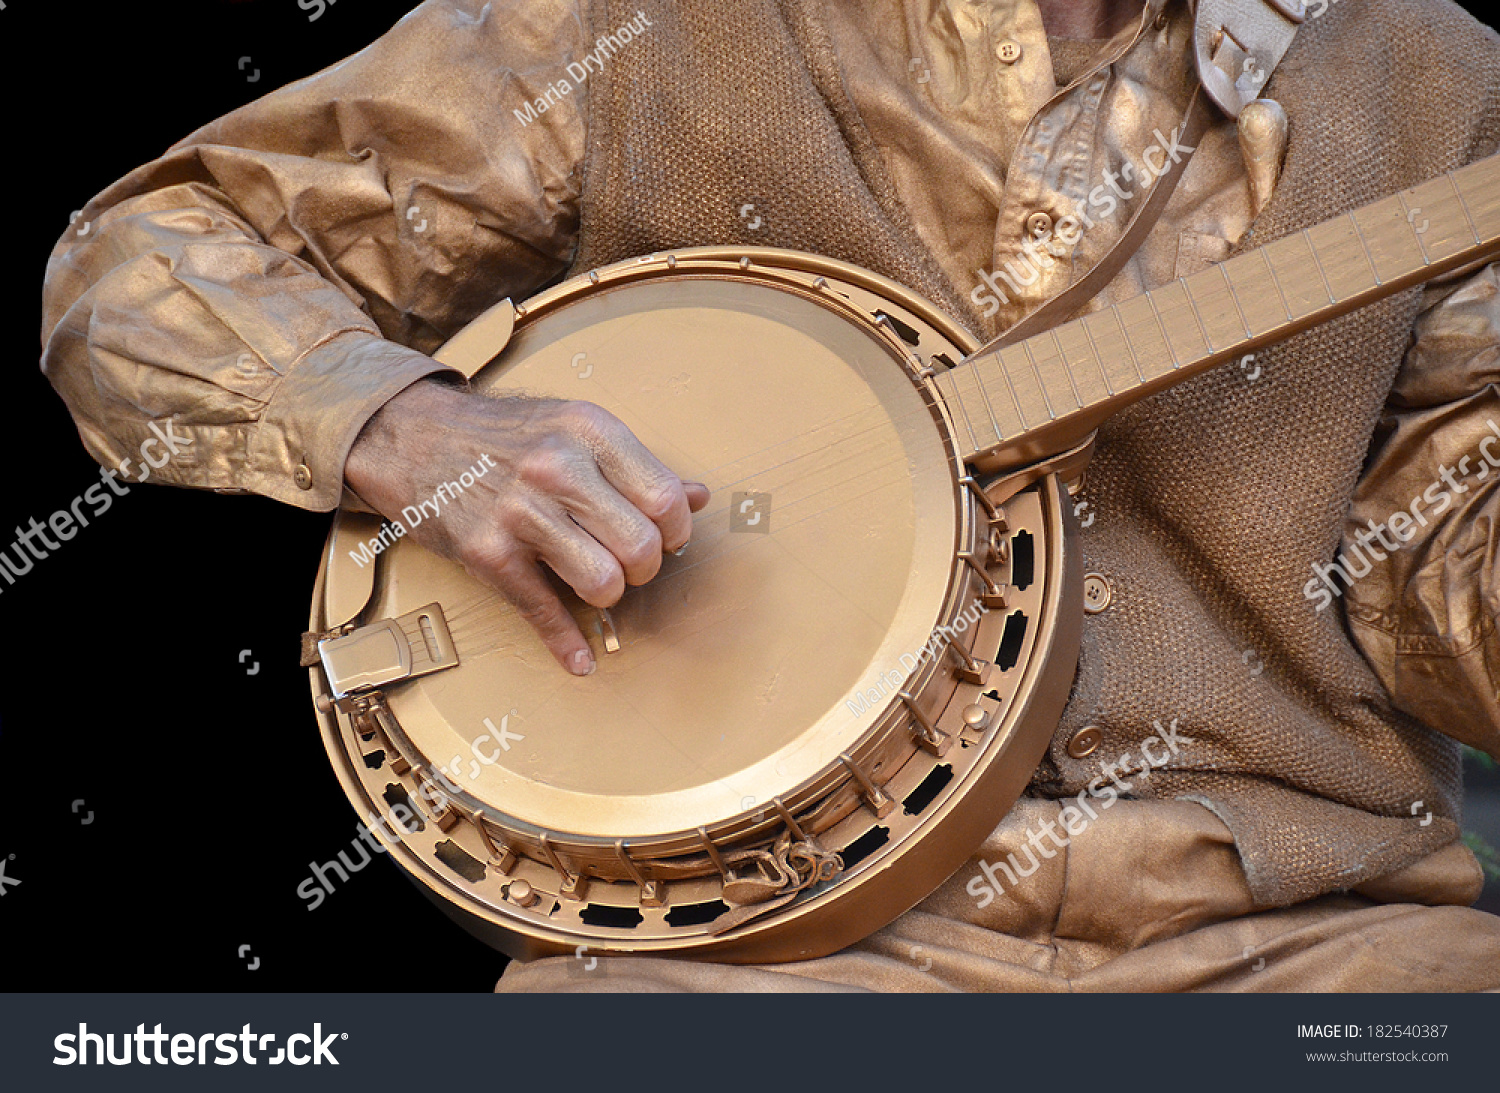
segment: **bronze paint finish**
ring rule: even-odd
[[[687,550],[602,616],[578,602],[578,621],[594,638],[599,670],[583,680],[566,675],[498,595],[404,539],[361,568],[347,550],[379,529],[373,518],[341,513],[324,558],[312,625],[318,632],[409,617],[436,603],[461,663],[345,697],[336,713],[325,671],[312,669],[329,754],[360,814],[420,801],[424,823],[387,848],[462,924],[497,947],[521,956],[575,949],[685,953],[739,961],[797,959],[831,952],[869,933],[917,902],[954,870],[1019,795],[1046,744],[1076,665],[1080,575],[1063,553],[1066,494],[1050,475],[995,510],[964,475],[945,415],[922,371],[960,361],[973,343],[937,311],[899,286],[842,263],[776,250],[705,248],[622,263],[552,289],[511,314],[482,317],[443,351],[472,358],[479,390],[588,400],[614,412],[669,466],[715,491]],[[420,785],[447,768],[442,800],[422,799]]]
[[[541,643],[492,591],[405,541],[388,554],[376,615],[393,618],[431,601],[443,604],[465,661],[460,669],[390,695],[393,710],[419,750],[431,756],[468,755],[470,742],[514,707],[511,729],[527,737],[475,779],[470,792],[529,822],[607,837],[640,838],[723,822],[828,768],[870,729],[884,703],[856,717],[847,707],[885,666],[928,641],[949,583],[958,498],[943,440],[918,390],[877,340],[811,299],[686,273],[585,294],[518,330],[503,360],[479,374],[480,391],[586,399],[615,413],[663,462],[714,490],[686,552],[610,611],[623,650],[610,655],[596,638],[597,672],[580,680],[559,671]],[[580,603],[576,615],[586,633],[598,630],[597,612]],[[735,496],[765,495],[740,513]]]
[[[978,347],[931,306],[896,284],[842,263],[784,251],[704,248],[624,262],[552,289],[519,309],[500,304],[452,340],[442,353],[490,392],[524,389],[601,403],[670,464],[716,490],[687,553],[605,615],[579,610],[598,629],[601,669],[585,681],[565,676],[496,598],[455,569],[402,542],[359,570],[347,550],[379,529],[371,518],[341,513],[320,570],[307,649],[325,742],[344,787],[363,816],[419,789],[445,763],[461,783],[421,807],[421,824],[386,843],[395,859],[468,930],[518,957],[592,949],[776,962],[828,954],[880,928],[943,882],[1012,805],[1042,755],[1071,686],[1085,597],[1064,477],[1082,471],[1099,421],[1138,398],[1387,294],[1500,254],[1500,159],[1491,158],[1015,344]],[[482,766],[464,751],[505,716],[514,747]],[[1095,750],[1097,733],[1084,728],[1068,746],[1075,757]],[[1090,589],[1093,610],[1109,606],[1103,585]],[[981,488],[966,466],[1001,475]]]

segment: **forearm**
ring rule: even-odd
[[[466,4],[429,0],[377,43],[341,64],[271,94],[204,128],[100,194],[59,242],[49,263],[44,299],[42,368],[67,403],[90,454],[110,468],[136,448],[153,421],[171,419],[194,443],[156,479],[188,486],[253,491],[309,509],[337,505],[345,458],[364,422],[383,404],[422,376],[441,370],[427,355],[498,299],[525,296],[565,269],[577,229],[576,169],[583,143],[582,93],[526,125],[505,107],[570,60],[574,39],[581,39],[574,0],[496,6],[495,17],[476,22]]]
[[[168,187],[110,209],[82,240],[60,249],[49,266],[42,368],[67,404],[91,456],[113,469],[149,436],[151,423],[170,419],[192,443],[153,476],[157,481],[184,486],[253,491],[305,508],[332,509],[340,499],[343,461],[361,425],[385,400],[440,366],[421,353],[392,344],[348,297],[303,262],[264,244],[202,184]]]

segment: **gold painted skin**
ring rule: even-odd
[[[499,297],[525,298],[565,269],[576,239],[586,85],[523,127],[510,110],[543,93],[586,48],[575,0],[529,0],[489,5],[486,19],[472,19],[469,5],[445,0],[425,4],[360,55],[212,123],[92,200],[52,254],[44,301],[42,366],[69,406],[90,454],[111,467],[142,442],[150,419],[175,415],[197,458],[168,464],[156,477],[182,486],[258,492],[314,511],[339,504],[344,457],[362,425],[392,394],[437,367],[426,355]],[[1055,101],[1048,45],[1033,1],[833,0],[830,25],[849,86],[921,234],[962,288],[1020,251],[1019,226],[1032,211],[1057,204],[1065,184],[1101,182],[1098,159],[1138,158],[1156,128],[1171,132],[1187,85],[1186,12],[1174,1],[1164,28],[1131,29],[1110,44],[1103,102],[1089,107],[1089,73]],[[1500,715],[1493,700],[1500,671],[1493,565],[1499,546],[1492,491],[1472,489],[1351,595],[1354,635],[1401,706],[1468,742],[1500,748]],[[1439,477],[1440,466],[1474,451],[1487,431],[1481,391],[1495,376],[1500,307],[1491,271],[1458,286],[1434,287],[1388,417],[1395,436],[1366,470],[1354,518],[1384,520]],[[1204,141],[1152,237],[1103,295],[1112,302],[1222,258],[1249,223],[1248,193],[1233,123],[1222,123]],[[1084,234],[1072,258],[1080,269],[1107,249],[1128,208]],[[1462,893],[1473,878],[1458,868],[1408,894]],[[1063,285],[1062,262],[1019,297],[1030,308]],[[1023,55],[1010,67],[993,59],[996,38],[1013,38]]]

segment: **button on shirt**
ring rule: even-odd
[[[1195,85],[1190,53],[1191,17],[1185,3],[1153,0],[1134,23],[1108,41],[1060,43],[1068,60],[1090,51],[1095,58],[1060,89],[1049,39],[1032,0],[865,0],[829,6],[829,21],[846,83],[921,234],[954,284],[970,297],[995,332],[1010,325],[1073,282],[1111,250],[1148,191],[1150,171],[1174,151],[1173,140]],[[1151,237],[1093,306],[1100,307],[1223,259],[1250,223],[1249,193],[1234,122],[1225,118],[1206,135]],[[995,50],[1006,41],[1020,44],[1021,56],[1013,65],[994,64]]]

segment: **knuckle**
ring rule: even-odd
[[[490,524],[503,535],[519,539],[537,521],[537,510],[531,499],[522,491],[509,491],[494,502],[489,514]]]
[[[678,505],[679,500],[686,499],[682,484],[674,474],[653,483],[643,492],[640,506],[643,513],[654,521],[659,521],[671,515]]]
[[[518,476],[527,486],[550,496],[569,495],[577,491],[580,475],[576,453],[569,451],[566,445],[555,441],[536,446],[523,457],[518,468]]]
[[[554,631],[560,628],[565,611],[558,600],[538,597],[514,597],[511,602],[519,618],[534,629],[544,632]]]
[[[457,552],[457,559],[469,572],[482,576],[500,585],[510,583],[517,574],[517,569],[528,561],[519,542],[507,535],[492,535],[471,539],[461,544]]]
[[[561,417],[566,424],[579,433],[595,437],[607,435],[620,425],[618,419],[608,411],[596,404],[584,401],[571,401],[562,405],[559,411]]]
[[[650,567],[652,574],[659,568],[663,545],[662,537],[656,527],[652,526],[640,530],[622,543],[618,556],[628,569],[636,570]]]
[[[580,576],[574,589],[585,601],[596,606],[608,606],[618,601],[624,592],[625,582],[623,573],[618,566],[611,562],[590,568],[587,573]]]

